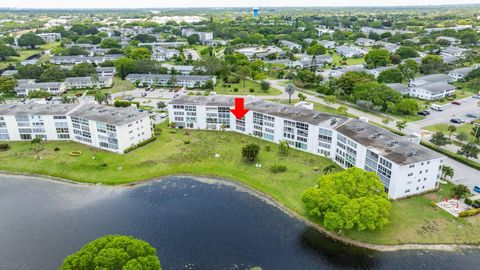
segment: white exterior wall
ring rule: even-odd
[[[443,162],[442,158],[435,159],[407,165],[399,165],[385,158],[375,150],[371,149],[352,140],[347,137],[348,140],[356,144],[356,153],[354,166],[365,169],[366,165],[367,149],[379,155],[378,161],[379,163],[381,158],[391,163],[391,175],[388,190],[389,198],[396,199],[428,191],[436,188],[437,183]],[[308,124],[308,136],[307,147],[305,150],[290,146],[293,148],[318,155],[326,156],[320,152],[321,148],[330,152],[326,157],[336,162],[335,159],[338,146],[337,143],[339,134],[327,122],[317,125]],[[230,127],[225,130],[233,131],[251,136],[254,134],[253,111],[251,110],[244,116],[245,122],[245,131],[240,131],[236,129],[236,119],[231,113],[229,121]],[[196,107],[196,120],[191,127],[182,126],[184,128],[197,129],[207,129],[206,116],[206,106],[200,105],[189,105]],[[271,116],[275,118],[274,123],[274,136],[272,142],[277,143],[285,139],[283,135],[284,131],[284,120],[291,120],[276,116]],[[169,121],[177,123],[177,127],[181,126],[178,122],[181,117],[185,121],[186,113],[185,109],[174,109],[174,106],[186,106],[184,105],[172,105],[168,104],[169,117]],[[332,131],[332,139],[329,150],[319,146],[319,129],[321,128]],[[220,124],[217,124],[217,130],[220,129]],[[422,182],[416,182],[420,177]],[[411,169],[409,165],[415,165]],[[409,189],[410,187],[410,192],[404,192]],[[264,124],[262,130],[266,129]],[[269,114],[262,113],[264,116]]]

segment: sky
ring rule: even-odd
[[[0,0],[0,7],[19,8],[113,8],[144,8],[189,7],[251,7],[256,6],[260,7],[305,6],[391,6],[424,5],[470,4],[480,3],[480,0],[367,0],[342,0],[330,1],[308,0],[177,0],[173,1],[157,0]]]

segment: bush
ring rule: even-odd
[[[156,137],[152,137],[148,139],[135,145],[128,148],[124,150],[124,153],[127,153],[135,149],[145,145],[156,140]]]
[[[271,150],[271,146],[270,145],[266,145],[265,147],[265,151],[268,152],[272,151]]]
[[[54,150],[55,151],[59,151],[61,149],[59,147],[55,147]]]
[[[234,92],[238,92],[239,89],[235,87],[234,89],[233,87],[233,90]]]
[[[467,198],[466,197],[464,201],[465,203],[466,204],[471,206],[473,203],[473,201],[471,199]]]
[[[279,165],[275,164],[277,165],[272,165],[270,168],[270,170],[271,172],[276,174],[277,173],[281,173],[287,171],[287,167],[284,165]]]
[[[190,141],[188,140],[184,140],[184,144],[186,145],[190,144]]]
[[[124,100],[117,100],[114,102],[114,106],[117,107],[127,107],[131,106],[132,102]]]
[[[473,201],[471,206],[475,208],[480,208],[480,200],[475,200],[474,203]]]
[[[6,151],[10,149],[10,145],[6,143],[2,143],[1,145],[0,143],[0,151]]]
[[[466,210],[459,213],[459,217],[464,217],[473,216],[479,214],[480,214],[480,208],[476,208],[474,209]]]
[[[255,91],[254,88],[250,88],[249,91],[251,93],[253,93]]]

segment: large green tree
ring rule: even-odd
[[[323,176],[318,180],[317,185],[306,190],[303,195],[302,199],[310,216],[316,218],[323,220],[323,225],[329,230],[355,229],[360,231],[380,229],[389,223],[388,217],[391,206],[387,195],[384,191],[384,187],[378,176],[373,172],[368,172],[362,169],[353,167],[344,171],[332,174],[328,174]]]
[[[401,47],[397,49],[395,53],[401,57],[401,59],[414,58],[419,56],[418,52],[414,49],[410,47]]]
[[[106,235],[95,240],[82,247],[79,251],[65,258],[60,270],[91,270],[95,269],[110,270],[162,270],[155,248],[144,241],[136,239],[130,236],[110,235]]]
[[[403,75],[400,69],[396,68],[390,68],[392,69],[388,69],[381,72],[380,73],[377,79],[379,81],[377,82],[386,83],[401,83],[403,79]]]
[[[134,63],[134,60],[130,58],[124,57],[122,57],[115,62],[115,66],[116,70],[121,78],[123,79],[132,71]]]
[[[447,145],[449,142],[448,138],[441,132],[437,132],[433,134],[431,140],[430,138],[430,142],[434,144],[437,148],[443,146]]]
[[[390,63],[390,54],[387,50],[383,49],[371,49],[365,56],[365,62],[368,68],[375,68],[379,67],[386,66]]]
[[[3,93],[13,92],[16,85],[16,79],[10,77],[6,77],[0,76],[0,92]]]
[[[427,55],[422,59],[422,63],[421,67],[422,73],[427,74],[441,73],[444,69],[444,63],[442,57],[438,55]]]
[[[18,41],[18,45],[21,46],[30,47],[31,49],[35,49],[37,46],[45,44],[45,42],[42,38],[37,35],[33,33],[26,33],[19,37],[17,41]]]
[[[310,46],[307,50],[307,54],[310,55],[322,55],[326,53],[326,48],[323,46],[319,44],[317,44]]]
[[[14,56],[18,56],[18,54],[15,49],[11,47],[6,45],[0,44],[0,61],[4,61],[8,59],[9,57]]]

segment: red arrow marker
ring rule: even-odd
[[[235,98],[235,107],[234,109],[230,109],[230,112],[234,114],[237,119],[242,119],[249,110],[244,108],[244,98]]]

